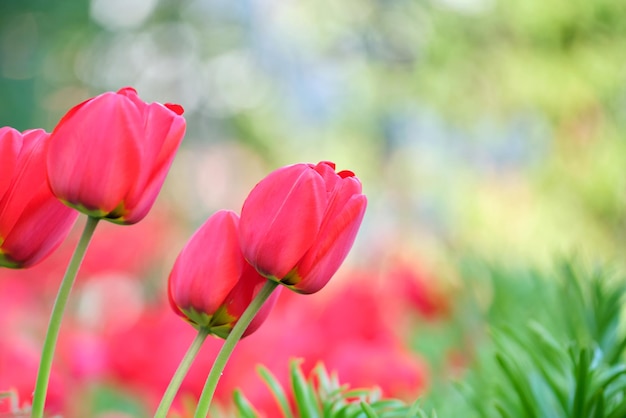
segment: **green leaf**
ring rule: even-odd
[[[522,372],[518,370],[514,370],[515,367],[512,362],[507,361],[499,352],[496,356],[496,360],[514,388],[518,396],[526,416],[531,417],[535,417],[536,413],[528,385]]]
[[[412,404],[411,405],[405,416],[405,418],[411,418],[415,417],[422,418],[428,418],[427,415],[420,406],[420,400],[418,399]],[[433,417],[437,416],[436,415],[435,411],[433,411]]]
[[[575,392],[574,396],[571,416],[574,418],[581,418],[585,417],[585,400],[587,393],[588,379],[588,372],[590,360],[589,352],[585,349],[582,349],[579,354],[579,358],[577,363],[575,363],[575,370],[574,370],[576,378]]]
[[[495,408],[499,413],[502,418],[513,418],[513,415],[507,410],[506,410],[504,405],[499,402],[496,402],[494,406]]]
[[[335,418],[353,418],[360,417],[365,414],[362,409],[358,403],[343,403],[340,408],[337,409],[334,414],[330,415],[330,417]]]
[[[233,396],[235,404],[238,413],[240,417],[245,418],[258,418],[258,415],[250,403],[241,392],[240,390],[235,390]]]
[[[333,384],[332,380],[329,376],[327,371],[323,363],[319,361],[316,365],[313,370],[313,374],[318,381],[320,393],[329,394],[335,391],[337,386]]]
[[[592,416],[595,418],[605,418],[604,395],[603,390],[596,393],[591,402],[592,406],[591,410],[588,416]]]
[[[360,405],[363,411],[364,411],[367,418],[379,418],[379,416],[373,408],[368,404],[361,400]]]
[[[368,399],[368,403],[376,410],[386,410],[409,409],[405,403],[397,399],[384,399],[372,401],[371,399]]]
[[[593,383],[591,390],[593,393],[600,390],[604,391],[611,386],[612,383],[621,377],[626,375],[626,364],[620,364],[604,370],[599,371],[596,376],[592,383]]]
[[[279,406],[284,418],[294,418],[286,394],[280,383],[278,381],[271,373],[268,369],[261,365],[256,368],[261,377],[268,387],[270,391],[279,405]]]
[[[320,411],[318,403],[316,401],[316,395],[314,390],[304,376],[299,366],[301,360],[292,360],[290,363],[290,373],[292,386],[294,391],[294,395],[300,418],[318,418],[320,415]]]
[[[621,402],[616,406],[616,408],[607,415],[606,418],[622,418],[626,416],[626,398],[622,398]]]

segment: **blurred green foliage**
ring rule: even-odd
[[[462,322],[466,325],[458,328],[438,324],[450,333],[462,333],[455,339],[464,343],[458,348],[465,356],[464,368],[456,378],[445,375],[444,361],[432,362],[440,365],[435,376],[436,383],[424,397],[429,408],[434,408],[440,416],[491,417],[620,417],[626,410],[626,364],[624,356],[626,341],[622,311],[626,287],[623,277],[611,269],[582,267],[578,262],[564,262],[552,272],[489,266],[479,262],[470,262],[464,270],[465,287],[481,291],[463,296],[467,303],[459,306],[452,320]],[[438,347],[441,353],[449,352],[453,345],[446,343]],[[428,341],[428,332],[418,332],[417,341]],[[481,327],[468,326],[477,322]]]
[[[626,52],[626,6],[620,1],[463,0],[323,1],[274,2],[267,0],[232,2],[222,0],[177,2],[163,0],[103,1],[65,1],[0,1],[0,123],[18,128],[43,127],[49,130],[68,108],[93,94],[134,85],[147,100],[173,101],[184,104],[189,126],[185,147],[203,149],[230,143],[245,148],[271,167],[291,162],[330,159],[359,173],[372,200],[371,221],[385,223],[390,237],[444,264],[450,252],[470,250],[496,258],[530,259],[548,265],[554,252],[580,251],[595,258],[614,259],[626,249],[625,225],[626,177],[621,173],[626,159],[626,72],[622,69]],[[195,209],[203,203],[192,196],[177,196]],[[362,234],[365,242],[380,234],[374,231]],[[232,161],[245,168],[250,161]]]
[[[70,46],[78,47],[82,44],[75,42],[79,37],[86,41],[94,31],[95,27],[89,19],[88,10],[89,2],[82,0],[70,2],[34,0],[0,2],[0,125],[13,127],[22,130],[40,127],[44,122],[48,131],[52,128],[53,118],[60,115],[46,115],[47,108],[46,97],[61,84],[76,83],[76,78],[72,70],[71,55],[63,54],[62,48]],[[64,61],[65,67],[56,66]]]

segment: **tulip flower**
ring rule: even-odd
[[[51,134],[47,146],[46,166],[49,186],[56,197],[68,206],[89,215],[87,221],[58,291],[45,339],[34,393],[31,417],[43,418],[46,393],[55,349],[66,304],[75,279],[98,222],[103,219],[119,224],[133,224],[143,219],[152,207],[162,186],[185,131],[186,125],[181,106],[173,104],[146,103],[139,98],[135,90],[127,87],[115,93],[109,92],[85,101],[72,108],[59,122]]]
[[[45,153],[46,143],[49,139],[49,134],[40,129],[21,132],[9,127],[1,127],[0,132],[0,165],[2,172],[0,179],[0,266],[14,268],[24,268],[32,266],[41,261],[55,250],[67,236],[75,221],[78,213],[64,205],[53,195],[48,185],[45,162]]]
[[[217,212],[202,225],[191,238],[178,257],[169,278],[169,301],[175,312],[197,328],[206,328],[210,333],[225,339],[241,315],[267,280],[257,273],[255,269],[246,262],[241,253],[238,240],[238,216],[232,211],[221,210]],[[263,306],[245,331],[244,336],[254,332],[266,318],[278,294],[276,291]]]
[[[171,380],[155,413],[155,418],[165,418],[177,391],[192,362],[208,334],[213,334],[226,340],[216,358],[211,369],[196,411],[196,416],[207,416],[212,396],[227,360],[239,339],[254,332],[267,317],[279,293],[274,291],[277,285],[258,274],[256,270],[246,262],[239,247],[238,236],[239,218],[233,211],[221,210],[212,215],[194,234],[179,255],[169,276],[168,291],[169,302],[175,312],[198,329],[198,333]],[[197,412],[206,409],[206,413]]]
[[[134,89],[126,87],[116,93],[107,92],[73,107],[59,122],[51,134],[47,162],[49,180],[53,193],[66,204],[94,218],[103,218],[118,224],[133,224],[144,218],[154,203],[185,132],[186,124],[181,106],[172,104],[146,103],[141,100]]]
[[[351,171],[335,172],[335,164],[330,162],[321,162],[316,165],[302,163],[284,167],[271,173],[257,184],[244,202],[240,218],[239,237],[244,258],[262,275],[289,287],[296,292],[307,294],[320,291],[336,272],[352,247],[364,215],[367,199],[362,193],[362,185]]]

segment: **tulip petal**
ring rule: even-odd
[[[20,132],[10,127],[2,127],[0,130],[0,166],[2,169],[2,175],[0,175],[0,202],[12,181],[12,176],[7,173],[14,173],[17,163],[19,153],[22,146],[22,136]]]
[[[42,183],[38,190],[31,191],[32,197],[16,221],[14,226],[2,244],[6,257],[16,263],[13,267],[27,268],[36,264],[56,249],[67,236],[78,215],[78,213],[53,197],[46,184]]]
[[[347,256],[353,244],[362,221],[367,203],[366,197],[360,193],[361,185],[356,178],[345,178],[337,189],[329,206],[315,243],[299,262],[297,267],[283,283],[293,286],[294,290],[304,293],[313,293],[318,291],[331,279]]]
[[[239,319],[243,313],[268,280],[262,276],[249,263],[245,263],[240,280],[225,300],[229,301],[227,305],[223,305],[225,317]],[[276,301],[282,287],[278,287],[270,296],[262,306],[246,329],[242,337],[244,337],[252,333],[264,322]],[[231,320],[233,327],[235,321]]]
[[[21,147],[17,160],[12,171],[7,171],[10,183],[0,202],[0,233],[2,258],[0,265],[21,268],[29,267],[39,262],[53,251],[68,234],[78,214],[72,209],[66,206],[53,196],[46,179],[45,152],[46,142],[50,135],[42,129],[19,132]]]
[[[244,203],[241,214],[239,238],[244,256],[261,274],[280,280],[291,270],[313,243],[322,219],[328,198],[324,181],[318,173],[306,164],[297,164],[279,169],[271,173],[255,186]]]
[[[141,168],[138,163],[141,155],[139,145],[143,128],[141,115],[134,103],[125,96],[113,93],[106,93],[82,103],[71,110],[61,120],[51,135],[48,153],[48,171],[51,188],[56,196],[69,203],[100,215],[107,214],[115,210],[123,200]]]
[[[125,203],[125,207],[128,212],[127,216],[123,219],[125,224],[132,224],[144,218],[153,205],[164,182],[184,135],[186,127],[186,123],[184,118],[163,105],[157,103],[153,103],[147,106],[145,117],[145,139],[141,142],[142,150],[142,163],[143,169],[140,173],[141,177],[137,181],[134,188],[130,191]]]
[[[26,206],[33,196],[33,191],[37,189],[46,182],[45,166],[43,164],[43,157],[44,141],[47,140],[49,134],[43,130],[36,130],[26,131],[22,134],[20,139],[21,147],[12,171],[7,171],[8,175],[6,177],[10,180],[9,184],[0,200],[0,236],[5,236],[11,230]]]
[[[327,193],[331,195],[337,186],[341,179],[335,172],[335,167],[334,163],[326,162],[321,162],[314,167],[314,168],[322,177],[325,181]]]
[[[176,261],[169,278],[169,288],[170,296],[176,306],[186,313],[192,309],[197,312],[205,313],[208,320],[214,314],[234,287],[240,277],[244,262],[239,247],[237,235],[237,228],[238,218],[234,212],[222,210],[212,216],[196,231],[182,251]],[[203,326],[209,324],[198,324]]]

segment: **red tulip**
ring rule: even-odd
[[[239,234],[241,249],[246,259],[263,275],[281,283],[300,293],[313,293],[319,291],[337,271],[352,246],[363,218],[367,202],[360,182],[351,171],[335,172],[335,164],[328,162],[322,162],[316,165],[302,163],[281,168],[273,172],[255,186],[244,203],[241,215]]]
[[[42,129],[31,130],[21,133],[10,127],[1,127],[0,132],[0,165],[2,172],[0,179],[0,266],[15,268],[24,268],[32,266],[41,261],[57,248],[66,237],[73,225],[78,213],[64,205],[52,194],[47,181],[45,162],[45,147],[50,135]]]
[[[248,264],[242,256],[237,237],[239,218],[234,212],[223,210],[217,212],[204,223],[191,238],[178,257],[169,278],[169,301],[175,312],[196,327],[206,327],[212,333],[222,338],[226,338],[237,321],[254,297],[266,282],[265,278],[258,274],[253,267]],[[279,293],[274,292],[255,317],[243,335],[248,335],[256,330],[266,318]]]
[[[116,93],[108,92],[77,105],[62,118],[51,135],[47,162],[50,185],[54,194],[65,203],[93,217],[102,218],[121,224],[133,224],[144,218],[154,203],[185,132],[186,124],[181,106],[172,104],[144,103],[133,88],[124,88]]]

